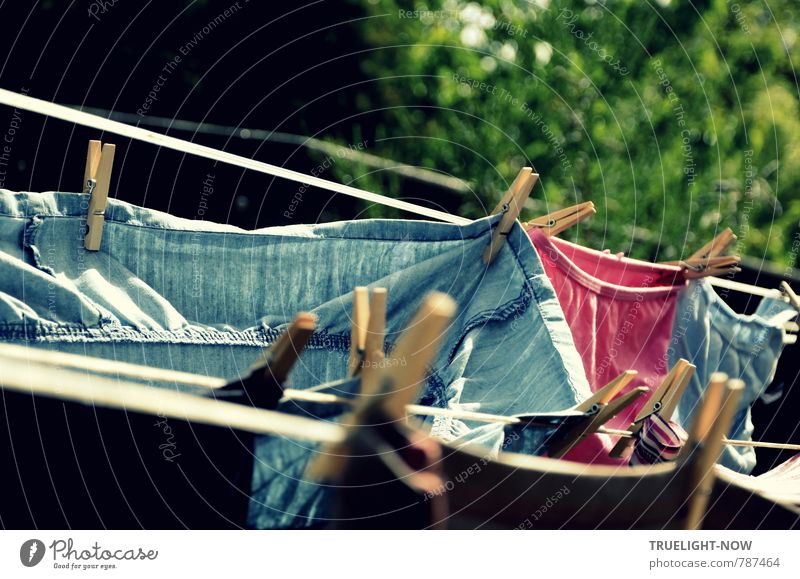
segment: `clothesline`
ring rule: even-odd
[[[334,182],[212,148],[129,125],[7,90],[0,88],[0,103],[66,121],[189,154],[236,166],[334,192],[446,222],[461,225],[470,223],[470,220],[441,211],[420,206],[404,201],[365,191],[346,185]]]
[[[188,141],[179,139],[71,108],[17,93],[4,89],[0,89],[0,103],[92,128],[163,147],[225,163],[327,190],[453,224],[463,225],[471,222],[468,219],[437,210],[337,183],[274,165],[258,161]],[[782,294],[777,290],[757,287],[726,279],[709,276],[708,281],[715,286],[732,290],[745,292],[766,297],[781,298]]]
[[[362,164],[395,173],[405,178],[409,178],[458,193],[468,193],[472,191],[471,185],[462,179],[433,170],[402,163],[373,154],[313,137],[255,128],[235,127],[203,122],[148,115],[143,118],[135,114],[90,107],[67,105],[71,108],[124,123],[163,128],[169,131],[183,131],[195,134],[202,134],[247,140],[272,142],[293,145]]]
[[[771,288],[762,288],[758,286],[743,283],[723,278],[710,276],[706,278],[711,285],[722,288],[751,294],[763,297],[785,300],[784,296],[780,290]]]
[[[92,372],[144,380],[194,386],[216,390],[227,384],[225,379],[98,358],[53,351],[37,350],[9,344],[0,344],[0,358],[11,361],[24,359],[28,364],[43,364],[47,366],[77,369],[90,367]],[[518,417],[497,415],[468,411],[460,411],[409,404],[406,408],[407,413],[417,415],[454,417],[460,419],[491,423],[516,424],[521,422]],[[291,400],[323,403],[351,403],[351,400],[334,395],[314,391],[287,389],[284,397]],[[726,437],[722,443],[732,446],[779,449],[800,451],[800,445],[757,441],[733,440]],[[626,430],[601,426],[598,431],[605,434],[631,439],[632,433]]]

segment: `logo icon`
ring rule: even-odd
[[[45,546],[43,542],[37,539],[30,539],[23,543],[20,549],[20,559],[23,565],[27,567],[33,567],[40,563],[45,554]]]

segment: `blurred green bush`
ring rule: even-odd
[[[363,4],[364,18],[352,22],[368,47],[361,58],[363,73],[369,78],[353,104],[361,118],[354,128],[353,143],[363,139],[364,130],[374,131],[374,154],[451,174],[470,182],[474,193],[462,196],[459,214],[475,218],[489,211],[522,165],[531,164],[542,175],[523,218],[586,200],[594,200],[599,213],[579,229],[580,242],[646,259],[667,260],[695,251],[721,227],[731,226],[740,239],[738,252],[794,266],[800,234],[800,126],[797,77],[792,63],[799,62],[797,0],[754,2],[648,0],[610,1],[489,0],[479,3],[456,0],[420,2],[370,0]],[[358,179],[358,186],[401,196],[401,181],[366,175]],[[353,174],[353,167],[337,166],[338,178]]]

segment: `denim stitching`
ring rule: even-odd
[[[122,326],[115,322],[99,327],[89,327],[82,324],[65,324],[25,318],[22,322],[0,322],[0,339],[21,340],[32,342],[153,343],[161,343],[189,345],[195,344],[234,345],[265,347],[274,342],[283,330],[275,328],[268,330],[259,329],[234,332],[218,332],[206,330],[136,330],[130,327]],[[313,334],[306,348],[316,350],[349,351],[350,337],[344,334],[330,334],[323,331]]]

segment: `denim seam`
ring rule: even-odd
[[[235,345],[265,347],[274,342],[283,331],[276,329],[229,332],[202,330],[139,330],[119,325],[115,322],[98,327],[91,327],[80,324],[64,324],[26,318],[21,322],[0,322],[0,339],[22,340],[34,342],[159,343],[178,345],[206,344],[215,345]],[[331,334],[323,331],[313,334],[306,348],[335,351],[349,351],[350,337],[344,334]]]
[[[237,332],[182,331],[143,331],[126,328],[118,325],[99,328],[89,327],[79,324],[60,324],[26,318],[22,323],[0,322],[0,339],[8,341],[78,343],[90,342],[103,343],[166,343],[172,345],[211,345],[257,347],[266,347],[275,342],[283,331],[274,328]],[[305,349],[316,350],[346,352],[350,350],[350,336],[346,334],[333,334],[323,331],[312,334]],[[444,407],[445,397],[445,388],[443,380],[436,371],[432,370],[427,380],[428,385],[422,396],[422,402],[433,406]]]
[[[457,351],[467,334],[480,325],[484,325],[488,322],[493,321],[507,321],[512,313],[524,313],[530,304],[531,300],[531,296],[524,284],[519,296],[510,301],[505,303],[502,307],[484,311],[475,315],[466,322],[463,329],[448,356],[448,365],[452,363]],[[518,307],[521,303],[522,307]]]

